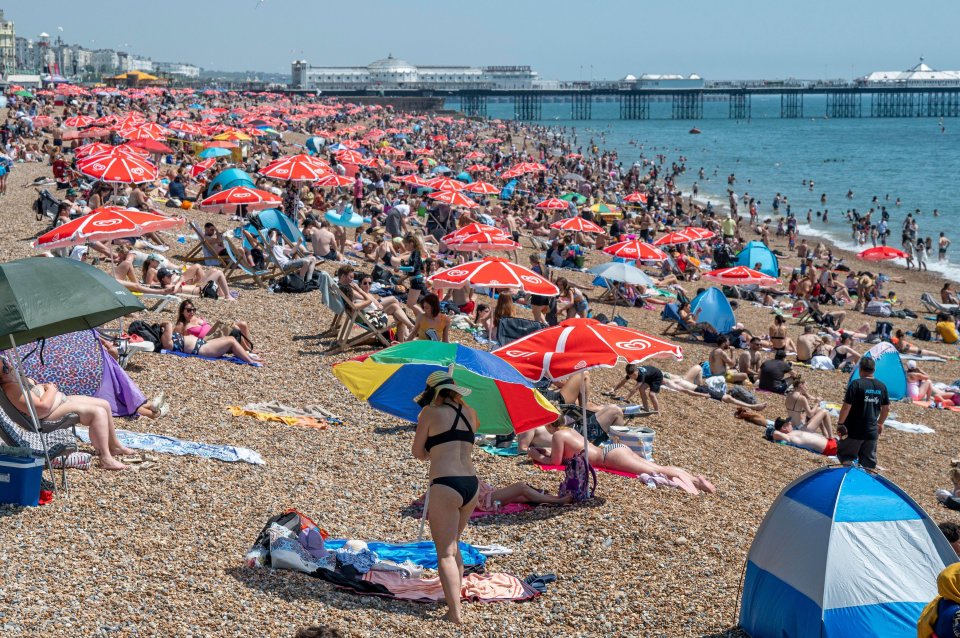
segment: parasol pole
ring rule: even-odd
[[[582,424],[582,434],[584,441],[584,459],[588,470],[586,479],[588,491],[589,490],[590,472],[589,450],[590,442],[588,437],[587,397],[587,383],[584,371],[581,375],[581,402]]]
[[[52,481],[54,494],[57,492],[56,479],[49,455],[49,448],[45,434],[41,431],[37,414],[28,391],[25,386],[22,374],[23,363],[13,335],[11,333],[10,340],[15,360],[15,375],[25,401],[33,427],[40,438],[43,446],[46,463],[49,469]]]

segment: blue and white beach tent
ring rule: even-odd
[[[699,309],[698,321],[712,326],[720,335],[729,333],[737,325],[733,310],[728,300],[719,288],[711,287],[695,297],[690,304],[690,312],[696,314]]]
[[[833,467],[817,469],[797,479],[778,496],[758,530],[749,553],[740,612],[740,626],[753,638],[915,638],[918,617],[927,602],[937,595],[937,577],[941,570],[959,558],[931,518],[903,491],[887,479],[858,468]]]
[[[887,342],[880,342],[871,347],[863,356],[874,359],[876,364],[874,378],[884,383],[887,389],[889,401],[898,401],[907,397],[907,379],[903,364],[899,353],[893,345]],[[860,378],[858,365],[852,373],[848,383]]]
[[[735,263],[736,266],[744,266],[756,270],[773,277],[780,277],[778,260],[775,254],[761,241],[751,241],[737,255]],[[758,263],[760,267],[756,268]]]

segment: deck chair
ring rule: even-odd
[[[204,235],[201,228],[193,221],[188,221],[189,225],[196,236],[198,242],[187,254],[179,257],[184,261],[193,262],[200,262],[205,265],[223,268],[228,268],[229,264],[227,260],[224,256],[219,255],[217,250],[210,243]]]
[[[141,300],[148,311],[153,312],[161,312],[172,302],[178,303],[183,300],[180,296],[174,295],[134,292],[132,293]]]
[[[935,300],[930,293],[923,293],[920,297],[920,301],[927,311],[936,314],[941,313],[954,316],[960,315],[960,306],[953,304],[944,304]]]
[[[703,331],[698,325],[690,325],[683,320],[679,314],[679,306],[675,302],[665,305],[661,314],[661,319],[668,322],[668,327],[661,333],[665,335],[680,336],[687,335],[697,338],[703,336]]]
[[[39,432],[35,429],[31,419],[17,409],[4,392],[0,391],[0,440],[10,446],[29,448],[34,456],[44,458],[52,473],[51,459],[65,457],[78,450],[76,439],[75,427],[79,422],[79,415],[70,413],[57,420],[41,420]],[[65,490],[67,486],[66,472],[66,463],[61,463],[61,482]]]
[[[354,305],[352,299],[347,298],[335,283],[330,290],[331,297],[335,296],[343,304],[344,310],[339,321],[335,318],[334,322],[338,324],[336,335],[326,353],[331,354],[344,351],[371,340],[380,343],[383,347],[387,347],[391,344],[388,335],[390,330],[396,326],[395,320],[390,318],[385,326],[379,327],[372,324],[370,318]],[[354,328],[359,328],[361,333],[354,335]]]
[[[226,256],[229,264],[225,270],[225,277],[230,281],[241,282],[247,280],[252,280],[257,286],[262,288],[265,285],[263,279],[271,276],[274,271],[270,268],[260,268],[251,267],[245,264],[236,248],[233,246],[232,242],[228,237],[224,236],[224,246],[227,254]]]

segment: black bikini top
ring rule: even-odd
[[[425,450],[428,451],[437,445],[453,441],[460,441],[473,444],[475,440],[475,436],[474,432],[470,426],[469,422],[463,414],[461,406],[452,403],[444,402],[443,405],[447,405],[451,407],[456,411],[457,415],[450,429],[436,435],[428,436],[424,445]],[[466,430],[457,427],[461,419],[466,425]]]

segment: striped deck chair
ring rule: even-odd
[[[207,266],[211,266],[223,268],[228,268],[229,264],[224,256],[219,255],[217,250],[212,246],[203,233],[202,229],[193,221],[188,221],[189,225],[196,236],[198,243],[192,247],[188,253],[179,257],[181,260],[189,262],[200,262]]]
[[[274,271],[270,268],[264,268],[260,269],[246,265],[243,260],[242,255],[234,246],[228,237],[224,235],[224,245],[229,263],[225,270],[225,275],[228,280],[237,282],[241,282],[247,280],[252,280],[257,286],[262,288],[265,284],[263,279],[271,276]]]

